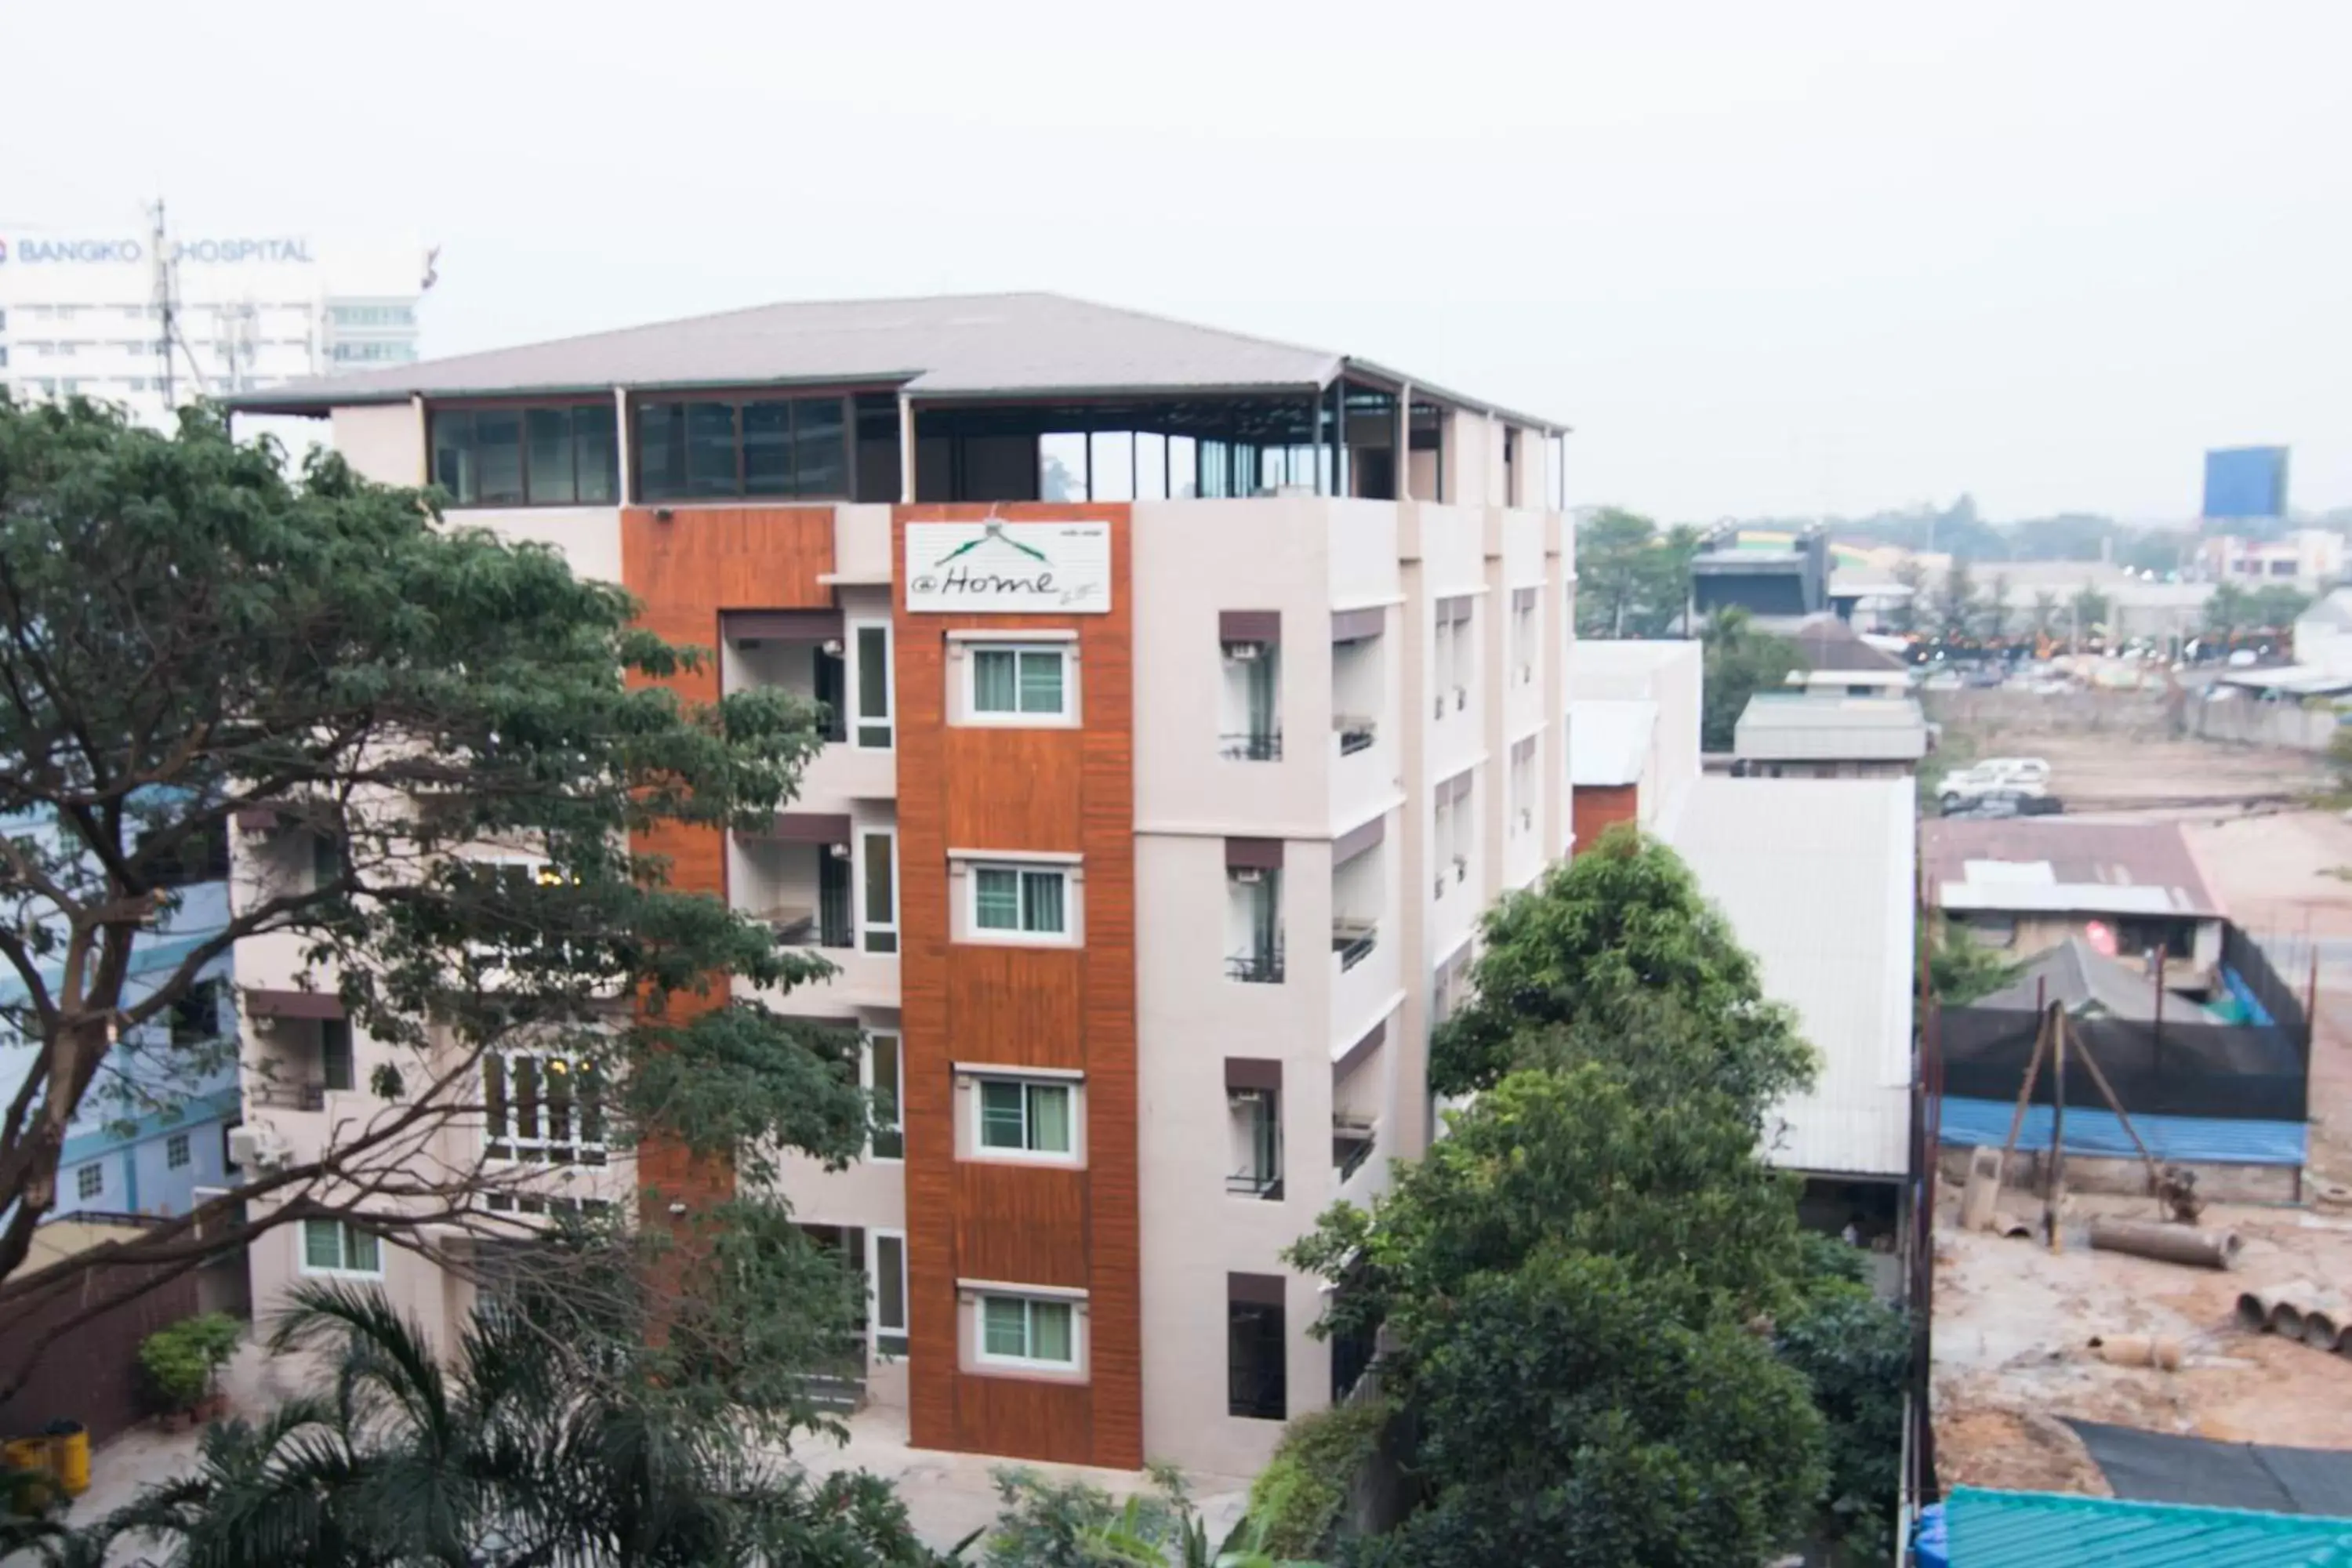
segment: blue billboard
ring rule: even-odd
[[[2286,514],[2288,448],[2284,447],[2252,447],[2209,450],[2205,458],[2202,517],[2207,520],[2281,519]]]

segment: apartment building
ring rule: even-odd
[[[864,1076],[896,1124],[846,1171],[794,1163],[782,1180],[796,1217],[868,1272],[869,1398],[903,1403],[918,1446],[1129,1468],[1150,1457],[1233,1472],[1264,1461],[1286,1417],[1324,1405],[1360,1371],[1367,1349],[1310,1338],[1328,1285],[1287,1269],[1279,1255],[1334,1198],[1369,1199],[1431,1136],[1426,1036],[1463,983],[1479,912],[1567,852],[1571,822],[1565,734],[1574,547],[1560,508],[1562,427],[1350,358],[1044,294],[776,306],[337,378],[244,397],[242,410],[330,418],[336,447],[378,480],[443,485],[456,519],[561,547],[582,573],[626,585],[653,630],[720,656],[678,685],[693,696],[769,683],[823,700],[833,726],[794,802],[757,834],[675,833],[659,845],[680,884],[722,897],[834,963],[834,978],[771,1000],[865,1032]],[[709,1174],[648,1147],[635,1170],[649,1216],[709,1195]],[[460,1291],[373,1250],[360,1261],[402,1300],[457,1311]],[[329,1253],[309,1266],[293,1237],[256,1248],[257,1302]],[[317,1138],[317,1112],[276,1115],[282,1137]],[[499,1149],[518,1138],[509,1097],[497,1097]],[[580,1142],[579,1116],[526,1131]]]

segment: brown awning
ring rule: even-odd
[[[839,609],[740,610],[720,612],[721,633],[729,641],[768,640],[815,642],[843,637],[845,630],[844,616]]]
[[[1379,606],[1348,611],[1335,611],[1332,616],[1331,640],[1335,642],[1353,641],[1382,635],[1385,626],[1386,611]]]
[[[1225,643],[1244,642],[1279,643],[1281,615],[1279,611],[1227,610],[1220,612],[1220,639]]]
[[[310,1020],[339,1020],[347,1016],[341,997],[334,992],[251,988],[243,993],[245,1006],[252,1016]]]
[[[1385,828],[1385,813],[1374,817],[1335,840],[1332,848],[1332,863],[1335,868],[1350,860],[1383,840]]]
[[[1282,1061],[1277,1058],[1227,1058],[1224,1061],[1225,1083],[1227,1089],[1262,1089],[1279,1091],[1282,1080]]]
[[[1373,1026],[1339,1059],[1334,1068],[1335,1078],[1345,1076],[1384,1042],[1387,1024],[1384,1019]]]
[[[747,836],[768,841],[791,844],[848,845],[852,839],[852,818],[846,814],[797,813],[778,813],[764,831],[755,831]]]
[[[242,808],[233,813],[233,825],[241,833],[267,833],[275,831],[289,820],[289,815],[283,808],[265,805]]]
[[[1224,840],[1227,868],[1253,868],[1268,869],[1280,868],[1284,864],[1285,843],[1282,839],[1229,837]]]

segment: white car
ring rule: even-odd
[[[1964,771],[1973,776],[1979,776],[2019,786],[2046,786],[2052,775],[2051,766],[2045,759],[2035,757],[2006,757],[1981,760]]]

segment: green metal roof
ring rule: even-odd
[[[2000,1491],[1962,1487],[1948,1495],[1946,1510],[1950,1568],[2096,1568],[2106,1564],[2140,1568],[2352,1568],[2352,1520],[2266,1513],[2053,1494]]]

